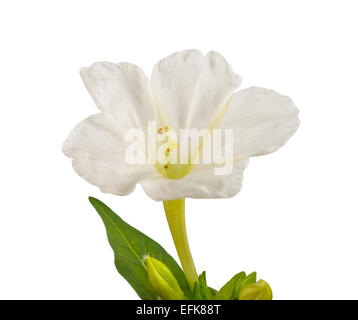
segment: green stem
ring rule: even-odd
[[[185,199],[179,199],[177,200],[163,201],[164,208],[166,215],[171,234],[185,275],[188,281],[191,288],[193,288],[195,283],[198,279],[198,276],[190,250],[187,235],[185,221]]]

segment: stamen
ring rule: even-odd
[[[168,165],[166,165],[165,164],[164,169],[168,169]]]
[[[163,133],[163,129],[160,127],[157,132],[159,133],[157,134],[162,134]]]
[[[165,126],[164,129],[165,132],[168,132],[170,130],[168,126]]]
[[[165,152],[165,156],[168,157],[169,157],[170,153],[170,148],[167,148]]]

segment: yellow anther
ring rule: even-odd
[[[165,152],[165,156],[168,157],[169,157],[170,153],[170,148],[167,148]]]
[[[170,130],[168,126],[165,126],[164,129],[165,132],[168,132]]]
[[[157,134],[162,134],[163,133],[163,129],[160,127],[157,132],[159,133]]]

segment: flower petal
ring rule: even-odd
[[[274,151],[284,145],[297,129],[300,122],[298,118],[298,110],[290,98],[282,95],[272,90],[255,87],[251,87],[235,93],[226,111],[223,115],[219,128],[232,128],[234,131],[233,149],[235,158],[245,158],[251,156],[263,155]]]
[[[134,65],[127,63],[122,63],[116,64],[108,62],[102,62],[100,63],[94,63],[90,68],[82,68],[80,73],[85,85],[99,109],[103,112],[111,114],[115,119],[120,120],[131,128],[135,128],[146,129],[148,120],[159,120],[158,113],[155,105],[152,94],[149,80],[142,70],[142,69]]]
[[[68,138],[63,145],[63,152],[69,157],[73,158],[73,168],[80,176],[90,183],[99,187],[102,192],[110,193],[118,195],[127,195],[133,191],[138,180],[143,178],[156,176],[157,172],[152,165],[133,165],[127,164],[125,157],[125,151],[128,144],[124,139],[121,129],[113,119],[106,114],[101,113],[92,116],[79,123],[70,134]]]
[[[210,52],[205,56],[200,52],[196,50],[187,50],[170,55],[157,63],[153,70],[151,80],[154,94],[164,118],[168,125],[176,130],[188,128],[209,128],[222,108],[224,107],[240,83],[240,79],[232,70],[230,66],[220,54],[214,52]]]
[[[181,179],[176,180],[161,178],[162,177],[141,180],[140,183],[147,194],[149,196],[153,199],[158,201],[179,199],[187,197],[190,198],[225,198],[232,197],[240,191],[242,183],[243,171],[248,164],[248,159],[233,162],[233,172],[227,175],[216,175],[215,166],[198,166],[191,172]]]

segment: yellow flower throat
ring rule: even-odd
[[[180,179],[190,172],[191,167],[189,159],[188,163],[181,164],[179,160],[177,138],[175,132],[167,126],[163,126],[165,127],[160,127],[157,131],[158,139],[161,143],[157,153],[157,160],[155,166],[158,172],[168,179]]]

